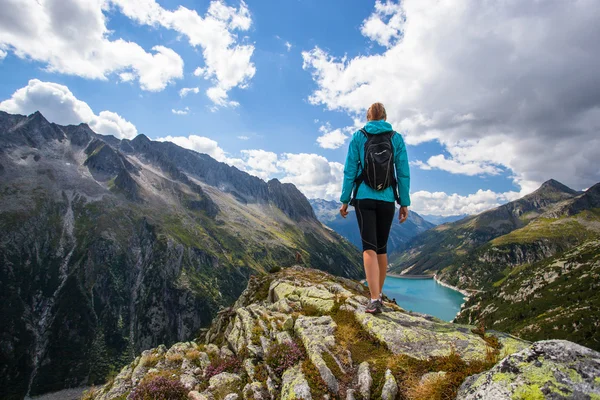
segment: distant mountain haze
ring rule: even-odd
[[[348,240],[353,244],[360,249],[362,248],[360,233],[356,217],[355,211],[353,207],[348,208],[349,214],[345,219],[339,214],[339,210],[341,203],[333,201],[329,201],[321,199],[310,199],[309,201],[312,206],[317,217],[320,221]],[[408,219],[403,224],[399,224],[397,212],[393,222],[388,241],[388,253],[392,254],[400,250],[410,239],[423,232],[434,227],[435,225],[427,221],[415,212],[410,211]]]
[[[153,142],[142,134],[130,141],[96,134],[86,125],[62,126],[48,122],[39,112],[26,116],[0,113],[0,299],[3,321],[0,327],[0,399],[10,399],[103,381],[111,368],[118,368],[146,348],[193,338],[199,328],[207,326],[220,307],[232,304],[246,286],[250,276],[277,267],[295,264],[298,256],[301,264],[351,278],[362,277],[360,255],[356,249],[318,221],[309,202],[294,185],[273,180],[267,182],[203,155],[168,142]]]
[[[435,225],[440,225],[445,223],[454,222],[460,220],[469,216],[468,214],[456,215],[449,216],[431,215],[421,214],[422,217],[427,221]]]

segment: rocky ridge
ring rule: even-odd
[[[393,262],[395,271],[413,274],[433,273],[452,265],[460,264],[461,258],[492,240],[525,226],[546,212],[554,210],[557,204],[574,199],[579,193],[554,180],[549,180],[534,192],[521,198],[477,215],[471,216],[455,222],[441,225],[429,230],[413,239],[402,249],[402,253]]]
[[[500,332],[479,332],[471,326],[444,322],[433,317],[405,311],[391,303],[385,303],[386,313],[376,316],[363,312],[368,299],[365,287],[359,282],[300,267],[290,267],[276,273],[252,278],[247,288],[232,307],[222,310],[205,333],[197,341],[174,344],[170,349],[162,346],[145,352],[103,387],[92,389],[84,398],[102,400],[134,398],[141,389],[160,377],[167,376],[181,387],[181,397],[198,400],[242,399],[447,399],[489,399],[542,398],[547,394],[554,399],[582,398],[595,399],[600,395],[600,354],[569,342],[557,341],[530,343]]]
[[[600,300],[598,288],[598,261],[600,233],[600,183],[582,192],[576,192],[551,179],[530,195],[492,210],[457,222],[436,227],[416,237],[401,256],[401,262],[394,267],[405,273],[434,272],[436,279],[471,294],[455,321],[464,323],[483,324],[487,327],[511,333],[532,341],[546,339],[567,339],[600,351]]]
[[[128,141],[94,133],[87,125],[62,126],[48,122],[39,112],[26,116],[0,112],[0,308],[3,321],[0,325],[0,399],[15,400],[82,385],[102,383],[111,370],[120,369],[143,351],[163,343],[169,345],[193,337],[199,329],[207,326],[220,307],[231,305],[243,291],[251,275],[263,273],[277,266],[288,266],[297,263],[355,278],[360,276],[359,253],[316,219],[307,199],[291,184],[265,181],[199,153],[165,142],[155,142],[142,135]]]

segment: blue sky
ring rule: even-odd
[[[384,101],[390,121],[405,137],[411,162],[413,208],[419,212],[445,215],[479,212],[530,192],[551,177],[580,190],[600,181],[600,170],[594,160],[600,151],[597,135],[600,118],[599,84],[597,78],[598,57],[589,55],[599,31],[593,22],[600,8],[597,2],[580,2],[576,6],[513,2],[492,4],[463,0],[440,3],[425,1],[267,1],[75,0],[60,2],[24,0],[5,7],[5,19],[20,16],[21,25],[0,22],[0,109],[27,114],[38,109],[56,123],[89,123],[98,132],[127,138],[139,133],[204,152],[265,179],[273,177],[296,184],[308,197],[338,198],[349,135],[364,122],[365,109],[374,101]],[[568,16],[558,42],[554,26],[561,16]],[[551,55],[558,52],[571,60],[564,63]],[[565,135],[590,146],[575,146]],[[568,160],[557,166],[556,159]],[[536,32],[528,29],[535,22]]]

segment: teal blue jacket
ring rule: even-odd
[[[340,199],[341,203],[349,203],[354,186],[354,181],[361,172],[360,166],[364,165],[364,146],[366,142],[366,137],[362,132],[358,131],[353,134],[349,147],[344,169],[344,175],[342,193]],[[410,186],[410,175],[408,159],[405,144],[401,135],[397,133],[392,136],[392,143],[394,151],[394,160],[398,185],[398,192],[401,206],[410,206],[410,198],[409,194]],[[393,202],[395,201],[392,186],[380,191],[376,191],[364,183],[359,186],[356,199],[372,199]],[[373,134],[378,134],[391,131],[393,127],[389,123],[383,120],[377,121],[370,121],[363,127],[367,132]]]

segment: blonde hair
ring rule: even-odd
[[[385,108],[383,104],[379,102],[376,102],[370,106],[367,112],[367,121],[382,120],[386,120],[387,116]]]

